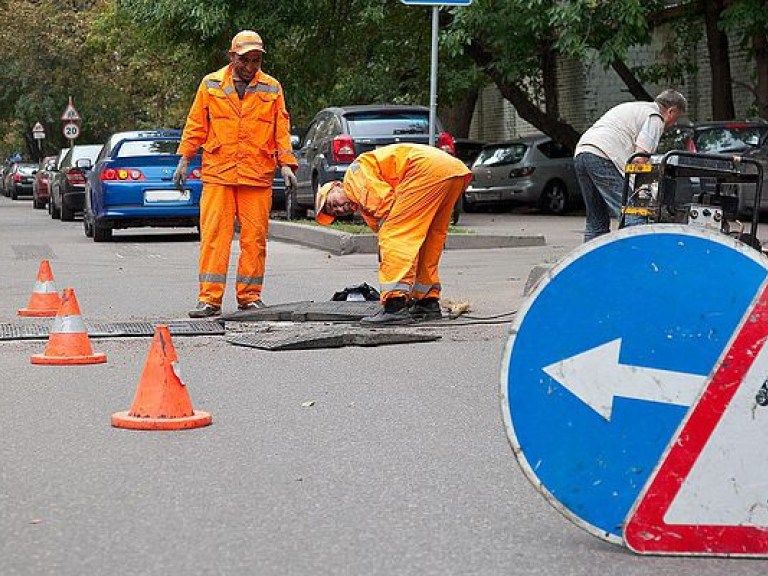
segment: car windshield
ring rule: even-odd
[[[703,153],[719,153],[744,151],[758,145],[761,137],[767,131],[768,127],[756,126],[735,125],[728,126],[705,128],[696,131],[694,138],[697,151]]]
[[[519,163],[524,156],[527,149],[527,145],[520,143],[515,144],[485,147],[480,154],[475,162],[474,166],[495,166]]]
[[[176,154],[179,143],[179,140],[169,140],[128,140],[120,143],[115,156],[119,158],[141,156],[170,155]]]
[[[429,114],[407,112],[396,113],[368,112],[364,113],[348,114],[345,117],[349,125],[350,135],[354,138],[379,137],[384,136],[418,134],[429,134]]]

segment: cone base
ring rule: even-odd
[[[206,426],[212,424],[212,418],[210,414],[202,411],[195,411],[192,416],[177,418],[141,418],[130,416],[129,411],[123,411],[112,414],[111,423],[113,427],[140,430],[168,430],[191,429]]]
[[[31,363],[38,365],[84,365],[105,363],[107,360],[105,353],[93,353],[95,354],[84,356],[47,356],[44,354],[36,354],[31,357]]]
[[[18,316],[31,317],[56,317],[58,309],[32,309],[24,308],[18,310],[17,313]]]

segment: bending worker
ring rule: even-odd
[[[359,212],[371,228],[378,232],[379,252],[379,277],[383,307],[376,315],[362,319],[362,323],[372,325],[409,323],[414,319],[435,319],[441,317],[439,300],[441,290],[438,268],[454,206],[470,181],[471,174],[463,162],[436,148],[423,145],[402,143],[387,146],[361,154],[349,167],[342,182],[336,181],[327,183],[321,187],[316,198],[316,221],[327,226],[337,217]]]
[[[203,146],[202,173],[203,191],[200,208],[199,294],[197,307],[189,312],[189,317],[198,318],[220,314],[225,287],[236,216],[240,226],[240,250],[236,281],[236,298],[240,310],[263,307],[261,299],[266,259],[266,241],[272,197],[272,184],[276,166],[280,166],[287,188],[294,187],[297,182],[293,171],[298,165],[291,149],[289,115],[286,110],[282,88],[278,81],[261,70],[262,56],[265,52],[261,37],[253,31],[241,31],[232,39],[229,65],[204,77],[189,113],[178,152],[182,157],[173,176],[177,186],[183,190],[189,171],[189,160]]]

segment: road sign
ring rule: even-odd
[[[45,139],[45,130],[43,126],[39,121],[32,128],[33,139]]]
[[[606,541],[621,543],[623,522],[688,409],[697,396],[768,273],[768,265],[758,252],[724,235],[680,225],[654,225],[627,228],[582,245],[551,270],[518,313],[507,344],[501,375],[501,396],[506,430],[516,456],[528,478],[558,510],[578,525]]]
[[[768,476],[765,465],[768,460],[768,335],[768,284],[764,284],[754,307],[750,307],[735,337],[698,402],[688,415],[679,434],[672,443],[629,517],[624,532],[627,545],[637,552],[657,554],[691,554],[755,556],[768,557]]]
[[[449,6],[469,6],[473,0],[401,0],[402,3],[408,5],[428,5]]]
[[[71,140],[75,139],[79,136],[80,132],[79,126],[72,122],[63,125],[63,135],[67,138]]]
[[[78,112],[75,108],[73,104],[72,98],[70,96],[68,104],[60,119],[66,122],[73,122],[81,120],[81,118]]]

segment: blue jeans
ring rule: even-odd
[[[622,175],[611,160],[589,153],[580,153],[574,159],[574,167],[586,208],[585,242],[599,236],[610,232],[610,218],[619,219],[621,214],[622,191],[625,182]],[[625,226],[631,226],[645,223],[644,218],[634,215],[625,215]]]

